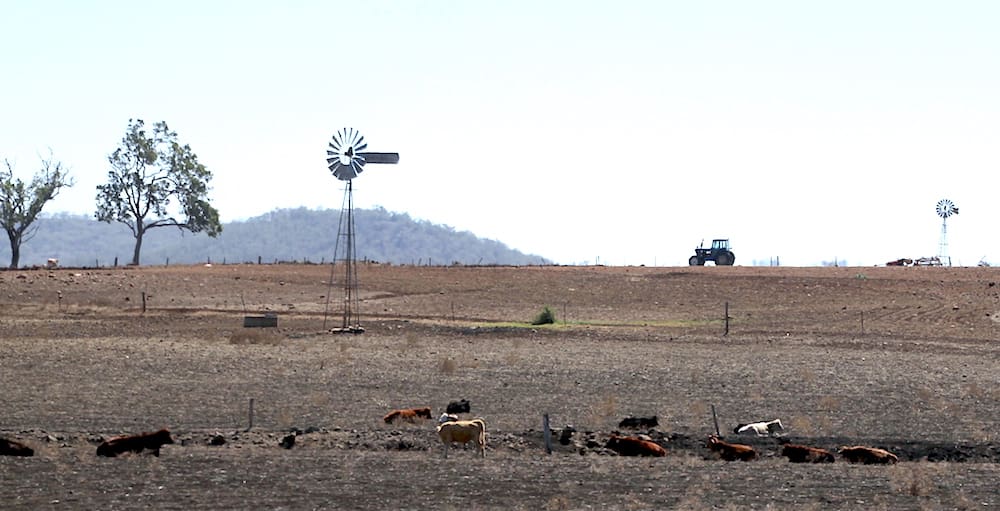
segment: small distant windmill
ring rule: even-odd
[[[942,218],[941,235],[939,245],[939,251],[938,256],[943,265],[947,258],[947,250],[948,246],[947,239],[947,221],[948,217],[958,214],[959,210],[951,200],[947,199],[942,199],[937,203],[936,208],[937,215]],[[950,261],[948,263],[950,267]]]
[[[334,264],[331,270],[330,287],[334,280],[334,269],[339,258],[344,264],[344,288],[343,321],[340,328],[331,329],[332,333],[363,333],[359,318],[360,311],[355,244],[355,228],[353,210],[353,193],[352,180],[360,174],[367,163],[390,164],[399,163],[399,153],[381,153],[363,152],[368,146],[360,132],[351,128],[344,128],[334,134],[327,150],[327,159],[328,167],[335,177],[346,182],[335,252]],[[343,255],[341,258],[340,241],[344,240]],[[327,312],[329,311],[330,293],[327,292]],[[326,329],[326,313],[323,320]]]

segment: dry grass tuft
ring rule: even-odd
[[[563,495],[557,495],[550,498],[544,505],[544,509],[548,511],[566,511],[574,508],[570,499]]]
[[[600,424],[610,419],[614,419],[618,413],[618,405],[616,397],[609,395],[605,395],[598,402],[590,406],[590,419],[593,424]]]
[[[711,409],[709,404],[703,401],[697,401],[690,404],[689,410],[692,416],[699,417],[711,417]]]
[[[888,467],[889,481],[892,488],[897,492],[912,496],[927,496],[934,492],[935,486],[934,482],[937,477],[938,468],[925,460],[911,463],[902,463]]]
[[[819,399],[818,404],[819,410],[826,412],[832,412],[839,411],[842,405],[842,400],[840,397],[832,396],[823,396],[823,397]]]
[[[439,367],[439,371],[444,374],[454,374],[458,367],[458,363],[454,359],[449,357],[446,357],[440,360]]]
[[[420,346],[419,337],[414,333],[408,333],[405,337],[405,348],[408,350],[416,349]]]
[[[815,428],[811,419],[804,416],[794,416],[789,422],[790,428],[795,430],[798,434],[809,435],[813,435],[816,433]]]

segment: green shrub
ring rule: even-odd
[[[545,306],[542,310],[534,319],[531,323],[532,325],[555,324],[555,314],[549,306]]]

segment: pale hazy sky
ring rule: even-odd
[[[355,206],[380,207],[492,239],[563,264],[684,265],[702,238],[731,237],[739,265],[779,257],[784,265],[814,265],[837,258],[859,266],[937,254],[942,221],[933,210],[939,199],[950,198],[961,210],[948,220],[949,252],[955,265],[974,265],[983,258],[1000,265],[998,182],[1000,158],[1000,1],[511,1],[0,1],[0,157],[15,161],[17,174],[27,181],[48,149],[71,169],[77,184],[46,206],[46,211],[94,214],[96,187],[107,178],[107,157],[120,143],[130,118],[167,122],[214,174],[210,198],[226,221],[245,219],[280,207],[341,208],[344,186],[326,168],[325,147],[336,130],[350,126],[364,133],[371,152],[400,152],[399,165],[370,165],[354,182]]]

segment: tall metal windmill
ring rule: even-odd
[[[360,174],[367,163],[388,164],[396,164],[399,160],[399,153],[381,153],[365,152],[367,144],[360,132],[352,128],[343,128],[334,134],[327,150],[327,159],[328,167],[335,177],[346,183],[337,239],[335,246],[335,259],[331,269],[330,288],[333,284],[335,267],[338,261],[343,263],[344,286],[342,325],[329,331],[340,333],[361,333],[365,330],[360,325],[360,305],[358,286],[355,241],[355,227],[353,211],[353,193],[352,180]],[[327,292],[327,314],[329,311],[330,293]],[[326,312],[324,318],[324,328],[326,328]],[[341,256],[341,242],[343,242],[343,252]]]
[[[947,242],[947,221],[948,217],[958,214],[959,210],[951,200],[947,199],[941,199],[936,206],[936,212],[942,219],[942,223],[938,257],[944,265],[948,257],[947,252],[948,243]],[[950,267],[950,259],[946,262]]]

